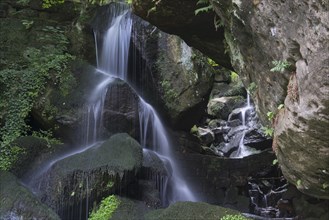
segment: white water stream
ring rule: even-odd
[[[250,103],[250,96],[248,92],[247,95],[247,104],[246,106],[241,108],[240,110],[242,119],[242,126],[245,126],[246,128],[243,132],[242,136],[240,140],[238,149],[233,158],[241,158],[257,153],[261,152],[256,150],[250,148],[250,147],[244,145],[244,139],[248,128],[246,124],[247,120],[247,112],[249,111],[253,111],[253,107]]]

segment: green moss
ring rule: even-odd
[[[160,209],[150,212],[145,215],[145,220],[163,220],[174,219],[195,220],[195,219],[202,220],[218,220],[223,217],[227,215],[237,215],[240,213],[237,211],[222,207],[200,202],[178,202],[165,209]]]
[[[17,154],[17,150],[9,144],[20,136],[26,135],[30,128],[26,121],[27,116],[31,113],[32,108],[42,104],[42,102],[47,102],[47,99],[41,99],[50,87],[57,88],[61,92],[61,96],[67,96],[75,85],[75,80],[69,71],[70,63],[74,60],[74,56],[68,53],[68,48],[69,42],[62,28],[48,25],[44,26],[40,25],[38,19],[37,22],[31,23],[31,22],[20,24],[27,29],[31,29],[29,34],[33,35],[36,41],[29,43],[34,47],[26,47],[24,43],[27,39],[20,39],[18,32],[23,29],[18,26],[8,30],[1,30],[1,34],[4,34],[4,38],[1,38],[2,48],[9,54],[1,60],[3,69],[0,72],[0,123],[1,127],[0,132],[0,151],[1,155],[8,155],[4,158],[12,158],[9,160],[2,158],[0,169],[10,169],[11,164],[13,164]],[[47,118],[51,120],[57,112],[57,109],[48,102],[42,113]],[[28,36],[28,33],[22,32],[20,35]],[[36,23],[36,27],[30,26]],[[14,40],[9,40],[12,36]],[[16,23],[9,23],[9,25]]]
[[[251,218],[247,218],[239,214],[240,215],[227,215],[223,216],[220,220],[247,220]]]
[[[8,172],[4,171],[0,171],[0,219],[37,219],[58,220],[60,219],[56,213],[44,204],[39,201],[27,188],[23,186],[17,178],[12,174]],[[16,215],[16,218],[12,217]]]
[[[190,130],[190,133],[193,134],[197,134],[198,130],[198,128],[195,124]]]
[[[178,96],[178,95],[172,87],[169,81],[167,80],[163,80],[161,83],[162,88],[164,93],[164,97],[167,102],[170,103],[175,101],[175,100]]]
[[[111,218],[113,213],[118,207],[120,203],[120,200],[113,195],[110,196],[102,200],[99,207],[97,211],[93,210],[89,218],[91,220],[107,220]]]

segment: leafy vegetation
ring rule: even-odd
[[[213,10],[213,6],[210,4],[209,0],[197,0],[199,1],[195,4],[200,5],[201,5],[203,6],[195,10],[195,15],[199,15],[197,14],[202,13],[209,12],[211,10]]]
[[[279,72],[283,73],[287,68],[291,66],[291,65],[288,61],[284,60],[282,61],[275,60],[271,62],[273,63],[272,64],[275,66],[269,71],[274,72]]]
[[[240,215],[227,215],[223,216],[220,220],[247,220],[250,218],[243,217],[245,216],[238,214]]]
[[[92,220],[107,220],[111,218],[113,213],[118,207],[120,204],[120,200],[116,197],[113,195],[110,196],[102,200],[98,210],[97,211],[93,210],[90,215],[89,219]]]
[[[270,111],[271,112],[267,112],[267,116],[269,121],[272,121],[274,118],[275,114],[274,113]]]
[[[209,58],[207,58],[207,60],[208,64],[214,67],[218,67],[220,65],[218,64],[213,60]]]
[[[49,8],[55,5],[62,4],[63,4],[65,0],[43,0],[43,2],[42,7],[45,8]]]
[[[255,82],[251,82],[253,83],[250,83],[247,89],[250,94],[252,94],[257,90],[257,86]]]
[[[274,129],[272,127],[264,126],[263,128],[262,126],[263,133],[264,131],[265,136],[270,137],[272,137],[274,132]]]
[[[63,143],[58,139],[54,138],[53,133],[50,131],[45,131],[41,130],[39,131],[34,131],[32,134],[32,136],[40,138],[46,141],[48,147],[50,147],[54,145],[61,144]]]
[[[209,0],[198,0],[198,2],[196,3],[199,7],[201,4],[201,7],[196,9],[194,12],[195,12],[195,15],[197,15],[201,13],[207,13],[214,10],[213,6],[210,2]],[[221,26],[223,26],[223,24],[222,22],[216,14],[214,17],[214,25],[216,30]]]
[[[239,80],[239,75],[236,73],[232,71],[231,72],[231,81],[234,82],[238,82]]]
[[[67,95],[74,86],[74,79],[69,70],[69,63],[75,58],[67,52],[69,42],[61,29],[53,26],[45,26],[38,36],[38,40],[43,46],[39,48],[35,47],[31,47],[23,48],[23,57],[20,57],[19,62],[15,62],[7,65],[7,68],[0,71],[0,122],[1,126],[0,133],[0,152],[1,156],[0,169],[8,170],[15,161],[20,150],[11,144],[17,137],[25,135],[29,132],[30,128],[26,120],[33,106],[40,102],[46,102],[40,98],[46,90],[46,85],[58,86],[63,96]],[[51,141],[48,137],[45,139]]]

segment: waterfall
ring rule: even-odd
[[[153,107],[140,98],[140,128],[141,134],[140,134],[142,146],[148,148],[148,147],[159,155],[159,158],[166,164],[168,161],[172,171],[171,177],[172,191],[170,195],[167,195],[169,203],[172,203],[178,201],[196,201],[196,199],[186,183],[181,176],[179,169],[171,153],[170,149],[170,145],[167,133],[156,112]],[[167,191],[165,188],[163,191]]]
[[[243,131],[239,144],[237,152],[234,154],[233,158],[241,158],[257,153],[255,150],[252,150],[248,147],[243,144],[246,133],[248,129],[247,122],[247,112],[249,111],[253,111],[253,106],[251,106],[250,101],[250,96],[248,92],[247,94],[247,105],[243,107],[240,109],[242,121],[242,126],[246,127],[245,128]]]
[[[128,57],[132,24],[128,7],[121,4],[115,4],[110,10],[110,24],[104,34],[99,30],[95,30],[94,35],[95,39],[97,67],[93,73],[96,82],[85,106],[85,112],[80,130],[81,134],[81,143],[77,143],[79,147],[69,149],[59,153],[50,158],[41,165],[28,176],[25,182],[36,194],[42,194],[39,183],[47,184],[48,172],[56,163],[69,157],[83,152],[92,148],[98,148],[106,137],[102,123],[104,106],[106,95],[110,90],[111,84],[116,78],[120,78],[127,83]],[[144,153],[148,151],[155,155],[162,161],[168,172],[168,176],[157,182],[163,207],[177,201],[196,201],[191,191],[179,172],[179,168],[176,164],[170,149],[170,142],[165,128],[153,107],[147,103],[139,95],[140,144],[145,148]],[[73,219],[80,215],[80,219],[87,219],[90,209],[95,198],[95,195],[90,194],[92,178],[87,173],[82,175],[83,180],[81,184],[87,187],[82,193],[87,193],[84,201],[80,200],[73,206],[67,207],[67,201],[61,201],[60,204],[56,204],[56,210],[61,216],[65,216],[69,219]],[[88,160],[84,163],[89,164]]]
[[[119,5],[119,11],[115,11],[111,10],[111,15],[109,28],[103,36],[96,30],[94,35],[96,39],[96,56],[98,64],[96,74],[101,74],[105,77],[96,88],[92,96],[91,108],[93,113],[104,105],[104,97],[108,87],[112,81],[113,77],[117,77],[128,83],[127,76],[129,47],[132,27],[132,22],[127,8]],[[142,147],[154,152],[163,162],[167,169],[172,171],[169,178],[163,182],[159,188],[163,205],[178,201],[196,201],[190,189],[182,178],[178,168],[174,160],[170,150],[170,142],[166,130],[156,112],[152,106],[146,102],[139,95],[140,143]],[[97,120],[93,119],[90,123],[97,129],[100,125],[95,126],[94,121],[101,120],[101,109],[98,113]],[[167,188],[170,184],[171,190],[170,194]]]

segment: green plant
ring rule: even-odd
[[[329,184],[328,183],[324,183],[323,182],[322,187],[324,190],[328,188],[329,186]]]
[[[101,201],[100,205],[97,211],[94,210],[90,213],[89,220],[107,220],[111,218],[113,213],[118,207],[120,204],[120,200],[113,195],[111,195]]]
[[[247,218],[244,216],[240,214],[236,215],[227,215],[223,216],[220,220],[247,220],[250,218]]]
[[[53,145],[62,144],[62,142],[58,139],[54,138],[53,135],[52,131],[47,131],[39,130],[41,131],[36,131],[32,132],[32,136],[40,138],[46,141],[47,142],[47,146],[50,147]]]
[[[263,133],[264,131],[265,136],[272,137],[274,132],[274,129],[270,127],[264,126],[263,128],[262,126]]]
[[[277,109],[280,110],[284,108],[284,104],[280,104]]]
[[[199,1],[195,4],[199,5],[203,5],[203,6],[195,10],[195,15],[199,15],[197,14],[202,13],[209,12],[211,10],[213,10],[213,5],[210,4],[209,0],[197,0]]]
[[[219,65],[213,60],[209,58],[207,58],[207,60],[208,64],[214,67],[218,67]]]
[[[43,2],[42,7],[45,8],[49,8],[55,5],[62,4],[63,4],[65,0],[43,0]]]
[[[33,20],[22,20],[22,24],[24,25],[27,30],[31,28],[34,22]]]
[[[275,60],[273,62],[272,60],[272,64],[275,66],[269,71],[274,72],[279,72],[283,73],[285,69],[286,69],[292,65],[287,61],[285,60],[281,61]]]
[[[236,73],[232,71],[231,72],[231,76],[230,74],[231,78],[231,81],[234,82],[238,82],[239,80],[239,75]]]
[[[190,130],[190,133],[193,134],[197,134],[198,130],[198,128],[195,124]]]
[[[0,148],[0,156],[1,154],[0,161],[0,170],[10,170],[12,166],[19,158],[19,156],[26,153],[23,149],[17,146],[12,146],[6,145]]]
[[[201,4],[201,7],[196,9],[194,12],[196,16],[197,15],[201,13],[206,13],[214,10],[213,6],[210,2],[209,0],[198,0],[198,2],[196,4],[200,6]],[[220,26],[224,26],[221,20],[215,13],[214,20],[214,24],[216,31]]]
[[[297,188],[301,188],[302,186],[302,182],[299,178],[296,183]]]
[[[276,165],[278,163],[278,159],[274,159],[272,163],[274,165]]]
[[[113,181],[109,181],[106,186],[108,188],[112,188],[115,184],[115,182]]]
[[[23,6],[27,6],[29,4],[30,0],[18,0],[17,3],[23,5]]]
[[[247,89],[250,94],[252,94],[257,90],[257,86],[255,82],[251,82],[253,83],[250,83]]]
[[[43,46],[40,48],[29,47],[24,50],[23,57],[20,57],[20,65],[13,64],[8,65],[10,69],[4,69],[0,71],[0,121],[1,125],[0,134],[0,149],[2,158],[0,169],[10,169],[10,166],[17,157],[17,148],[10,144],[18,137],[26,134],[30,129],[29,125],[26,123],[26,119],[30,112],[33,106],[37,104],[38,100],[44,93],[47,85],[57,85],[63,95],[67,95],[74,86],[73,78],[69,71],[69,63],[75,58],[66,52],[69,41],[64,35],[64,31],[59,28],[49,26],[45,26],[43,35],[37,36],[39,41]],[[50,118],[53,113],[54,108],[49,107]]]
[[[275,115],[274,113],[270,111],[271,112],[267,112],[267,116],[269,121],[272,121],[274,119]]]

